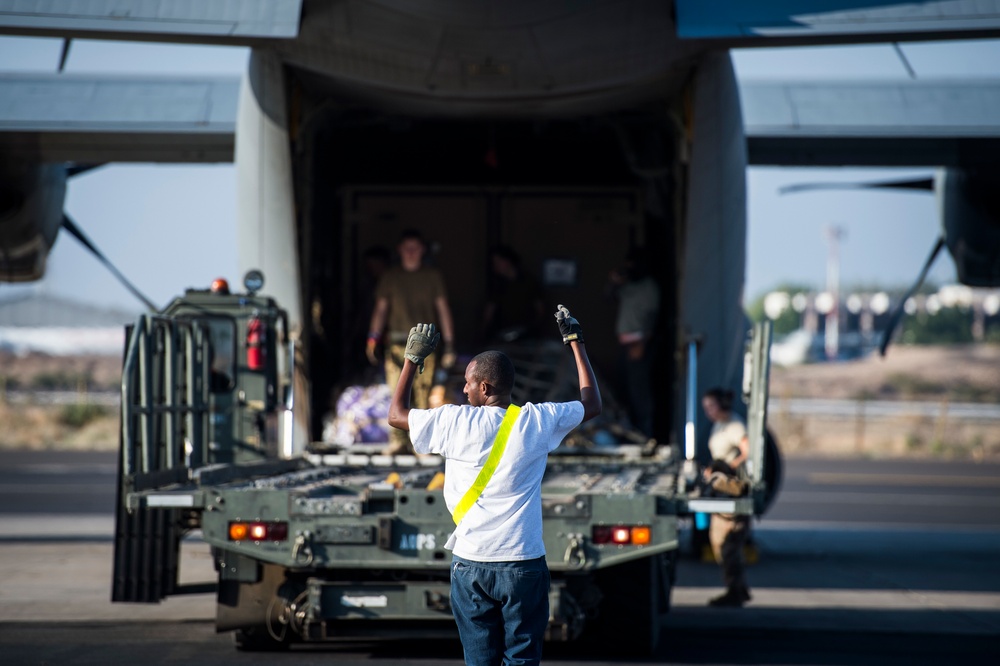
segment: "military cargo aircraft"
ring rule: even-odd
[[[419,227],[435,244],[435,260],[448,277],[458,340],[474,340],[486,292],[488,251],[498,243],[514,247],[543,277],[549,302],[569,302],[582,321],[599,322],[588,340],[598,366],[614,368],[613,303],[599,296],[609,271],[635,246],[648,250],[662,291],[658,400],[657,438],[666,442],[676,433],[682,405],[685,342],[700,340],[697,386],[738,385],[746,324],[741,305],[746,243],[745,171],[748,164],[926,166],[944,167],[939,185],[944,239],[964,283],[981,286],[1000,285],[1000,214],[997,204],[1000,84],[983,82],[906,82],[890,85],[789,82],[737,88],[728,53],[730,48],[988,37],[1000,34],[1000,2],[941,1],[899,4],[866,0],[781,0],[747,3],[730,0],[601,0],[573,2],[426,0],[203,0],[100,0],[67,6],[26,0],[0,4],[0,34],[80,38],[251,46],[249,68],[242,80],[3,75],[0,87],[0,278],[11,281],[37,280],[59,228],[77,229],[62,210],[67,178],[95,165],[111,162],[236,162],[239,182],[239,262],[267,275],[267,291],[287,308],[300,350],[298,371],[309,398],[296,404],[304,438],[315,437],[331,393],[347,374],[353,349],[351,312],[363,294],[362,253],[375,244],[391,245],[402,228]]]

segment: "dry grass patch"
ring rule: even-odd
[[[875,355],[853,361],[811,364],[786,368],[774,367],[771,376],[771,396],[781,398],[948,400],[958,402],[1000,402],[1000,345],[972,344],[934,347],[902,346],[890,347],[885,358]]]
[[[119,414],[117,409],[84,404],[74,405],[49,405],[25,404],[11,405],[0,402],[0,448],[42,450],[47,449],[114,450],[118,447]]]

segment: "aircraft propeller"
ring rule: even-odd
[[[835,182],[801,183],[779,187],[779,194],[787,194],[820,190],[877,189],[905,189],[934,192],[934,178],[920,178],[920,179],[873,182],[866,183],[850,182]]]
[[[841,182],[799,183],[779,188],[779,194],[787,194],[821,190],[878,189],[896,189],[935,192],[934,178],[919,178],[915,179],[871,182]],[[922,285],[940,251],[945,245],[944,235],[938,237],[917,279],[904,295],[890,315],[879,348],[880,356],[885,356],[893,334],[900,323],[905,312],[905,304]]]
[[[905,304],[922,285],[929,271],[941,250],[945,245],[945,240],[943,236],[938,238],[916,281],[904,295],[891,314],[885,329],[879,350],[881,357],[885,356],[893,333],[901,321],[905,310]]]
[[[154,303],[129,281],[106,257],[93,243],[82,230],[65,212],[62,218],[61,227],[67,231],[98,259],[121,283],[127,289],[151,311],[155,313],[158,309]]]
[[[104,264],[121,283],[127,289],[151,311],[157,312],[155,304],[132,284],[106,257],[67,214],[63,212],[60,226],[68,232],[75,238],[103,264]],[[69,58],[73,39],[67,36],[62,41],[57,69],[58,74],[64,73]],[[75,164],[71,163],[66,165],[66,178],[68,179],[104,165],[98,164]]]

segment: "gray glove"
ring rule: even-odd
[[[407,341],[404,356],[418,366],[420,374],[424,369],[424,361],[426,357],[433,353],[439,342],[441,336],[434,324],[418,324],[411,328]]]
[[[568,344],[573,341],[584,342],[582,335],[582,328],[577,319],[571,316],[569,311],[564,305],[559,304],[555,316],[564,344]]]

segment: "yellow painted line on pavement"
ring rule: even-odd
[[[949,475],[908,474],[878,473],[847,473],[817,472],[807,474],[808,482],[819,485],[906,485],[945,486],[988,487],[1000,487],[1000,477]]]

